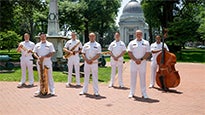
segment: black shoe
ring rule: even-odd
[[[24,83],[19,83],[17,87],[17,88],[21,88],[27,85]]]
[[[29,84],[28,87],[34,87],[34,84]]]

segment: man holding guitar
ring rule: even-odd
[[[80,64],[79,53],[80,53],[82,49],[82,45],[80,41],[81,40],[77,40],[76,35],[75,31],[74,33],[73,31],[71,34],[71,40],[67,41],[63,49],[64,52],[66,52],[66,56],[63,57],[68,58],[68,82],[66,83],[66,87],[70,87],[72,81],[72,77],[73,65],[75,68],[76,84],[78,86],[80,86]]]
[[[21,81],[18,85],[17,87],[20,88],[25,85],[26,79],[26,69],[28,69],[28,70],[29,86],[33,86],[34,81],[33,70],[33,62],[32,51],[35,45],[34,43],[29,40],[30,39],[30,35],[27,33],[25,33],[24,36],[24,41],[20,43],[17,49],[17,52],[21,52],[20,62],[22,73]]]

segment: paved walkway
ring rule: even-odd
[[[55,83],[56,91],[56,96],[50,97],[51,96],[41,97],[34,97],[33,94],[36,91],[37,87],[27,88],[16,88],[18,82],[0,82],[0,115],[62,115],[124,115],[184,115],[205,115],[205,64],[181,63],[177,63],[175,67],[178,70],[181,77],[181,81],[180,85],[176,88],[172,89],[174,91],[165,93],[157,89],[157,87],[152,89],[147,88],[147,93],[150,98],[146,100],[141,98],[139,83],[139,78],[137,78],[136,98],[128,99],[129,89],[129,81],[130,77],[129,72],[129,63],[125,63],[124,71],[123,75],[126,88],[124,89],[120,89],[117,87],[112,88],[108,88],[108,84],[101,83],[99,86],[101,96],[96,98],[92,95],[93,93],[92,84],[89,85],[89,90],[87,95],[80,96],[78,95],[82,88],[65,88],[65,83]],[[150,69],[150,62],[148,62],[147,67],[147,87],[149,83]],[[118,86],[116,79],[116,86]]]

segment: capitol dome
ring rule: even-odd
[[[123,13],[143,13],[143,11],[141,7],[141,6],[138,1],[134,0],[132,0],[127,4],[126,5],[123,9]]]
[[[139,29],[143,31],[144,34],[143,35],[144,39],[149,40],[149,36],[148,25],[145,21],[145,19],[144,15],[143,10],[139,1],[140,0],[130,0],[125,6],[123,9],[122,14],[120,17],[119,23],[118,23],[120,28],[121,38],[122,36],[121,40],[126,44],[128,44],[131,40],[135,39],[135,31]]]

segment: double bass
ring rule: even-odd
[[[156,74],[156,81],[157,85],[165,91],[168,91],[170,87],[171,88],[177,87],[180,83],[180,77],[178,71],[176,71],[175,66],[176,62],[176,58],[175,54],[168,52],[170,51],[165,50],[164,45],[164,37],[168,35],[167,34],[168,30],[165,29],[164,32],[164,36],[162,38],[162,49],[161,53],[157,56],[157,63],[159,66],[159,68]]]

